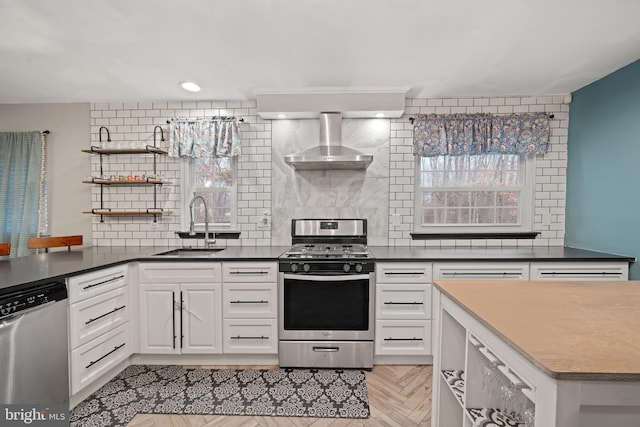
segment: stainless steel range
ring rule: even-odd
[[[367,248],[367,219],[293,219],[292,224],[292,248],[279,258],[279,362],[281,367],[303,367],[372,368],[374,348],[374,260]]]

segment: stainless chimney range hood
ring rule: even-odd
[[[319,114],[320,128],[320,140],[319,145],[295,154],[287,155],[284,159],[286,163],[296,170],[363,170],[367,168],[373,160],[373,155],[365,154],[351,148],[342,145],[341,134],[342,114],[337,112],[324,112]]]

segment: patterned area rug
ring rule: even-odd
[[[131,365],[95,393],[79,404],[71,411],[71,427],[90,426],[100,427],[125,426],[137,413],[172,414],[196,414],[344,418],[368,418],[370,413],[364,372],[357,370],[307,369],[278,369],[247,370],[187,368],[181,366],[141,365]]]

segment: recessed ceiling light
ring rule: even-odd
[[[201,90],[201,86],[193,82],[185,81],[186,82],[181,82],[180,85],[184,90],[191,92],[198,92]]]
[[[378,114],[377,112],[375,116],[378,118],[380,118],[384,117],[384,113],[380,112]]]
[[[281,114],[278,114],[277,118],[280,119],[285,119],[287,116],[285,114],[279,113]]]

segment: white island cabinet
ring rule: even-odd
[[[526,415],[534,427],[640,427],[640,282],[596,281],[436,281],[434,288],[435,316],[438,326],[435,332],[432,407],[432,426],[470,427],[474,426],[523,425]],[[510,409],[522,414],[520,419],[507,418]],[[507,400],[512,405],[505,407],[502,396],[516,396]]]

